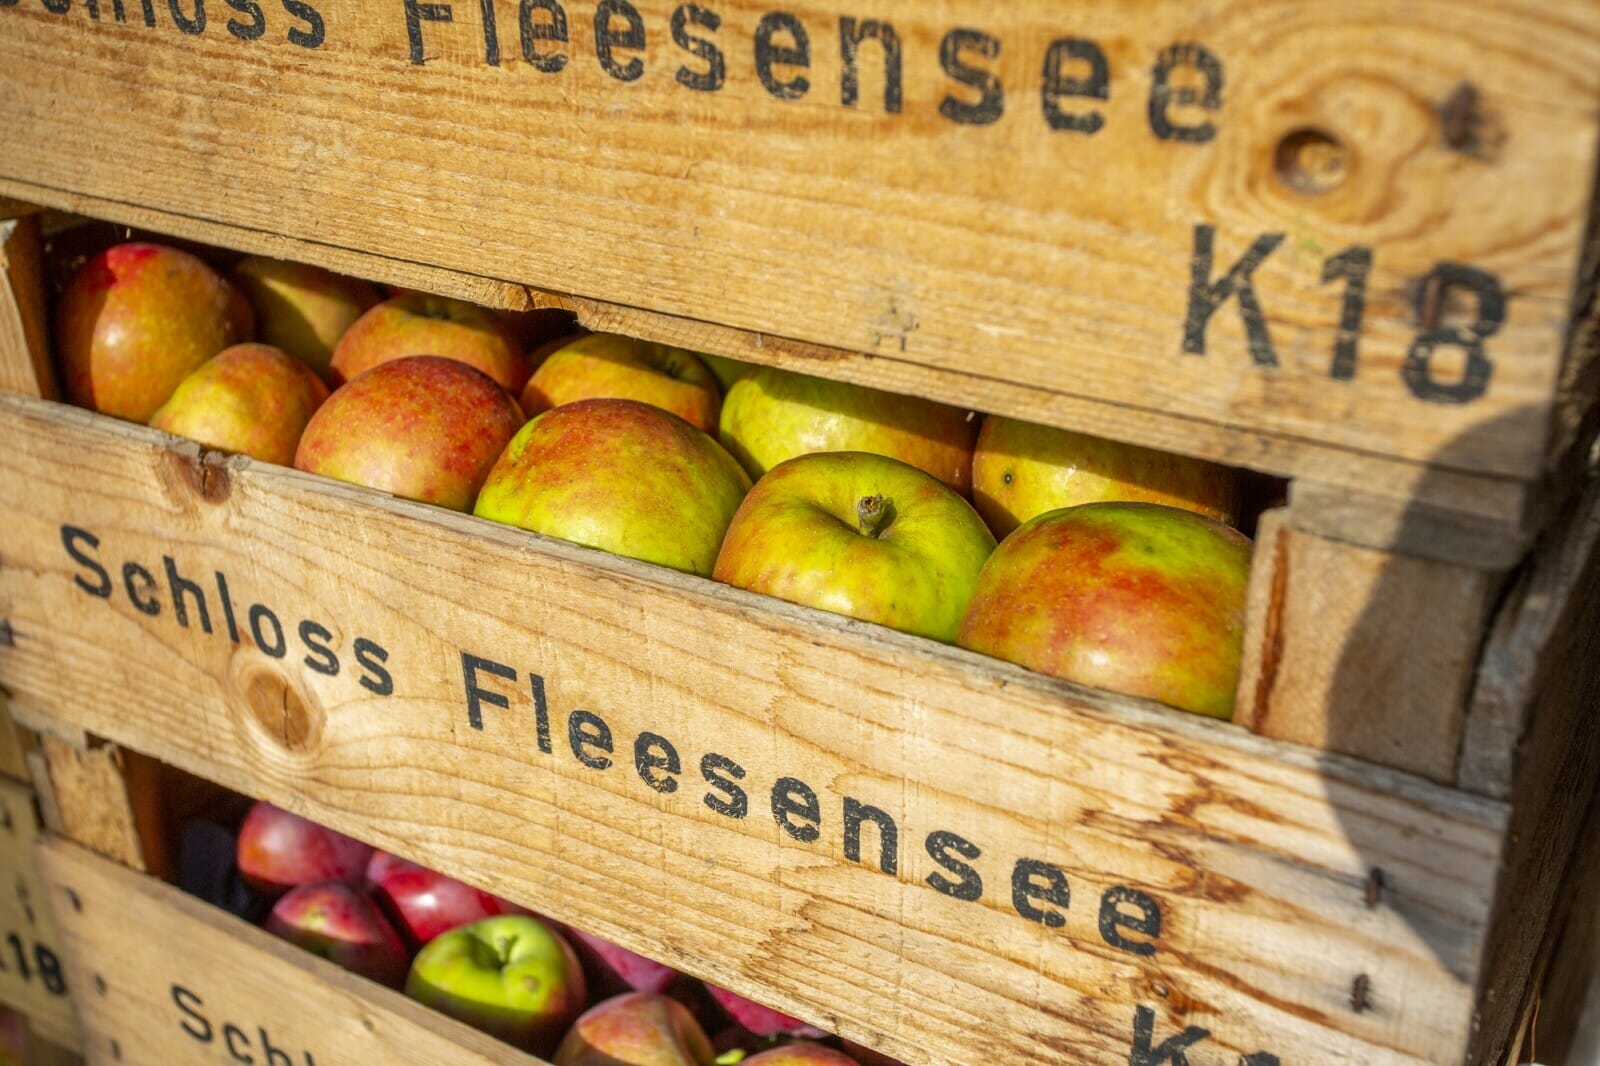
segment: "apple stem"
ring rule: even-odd
[[[893,512],[891,502],[880,493],[860,498],[856,507],[861,534],[875,538],[880,537],[891,521]]]

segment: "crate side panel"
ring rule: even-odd
[[[33,854],[33,844],[41,829],[32,787],[10,778],[0,776],[0,1000],[27,1015],[34,1030],[55,1043],[76,1049],[82,1046],[72,993],[61,962],[61,940]]]

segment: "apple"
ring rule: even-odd
[[[831,1049],[818,1044],[806,1042],[795,1042],[770,1049],[743,1060],[742,1066],[860,1066],[855,1059],[841,1051]]]
[[[490,378],[462,363],[436,356],[414,356],[375,366],[335,391],[312,418],[300,440],[293,465],[300,469],[462,511],[469,510],[487,474],[524,420],[516,402]]]
[[[713,574],[717,581],[946,642],[952,642],[980,571],[996,542],[971,504],[944,483],[909,464],[865,451],[808,454],[777,465],[756,484],[739,508],[727,532]]]
[[[591,547],[709,577],[726,529],[751,483],[741,468],[715,441],[678,417],[653,406],[626,399],[590,399],[564,405],[539,415],[520,430],[487,477],[474,510],[479,516]]]
[[[238,866],[247,883],[258,892],[270,896],[279,895],[297,885],[334,880],[360,885],[373,850],[370,846],[264,801],[253,804],[242,824],[238,836]]]
[[[906,1066],[901,1061],[890,1056],[855,1043],[847,1039],[841,1039],[842,1050],[860,1066]]]
[[[577,338],[549,353],[530,378],[520,397],[523,408],[528,416],[584,398],[611,397],[638,400],[674,413],[707,434],[716,432],[722,397],[714,376],[694,354],[683,349],[614,334],[600,333]]]
[[[378,904],[394,921],[394,925],[412,945],[422,946],[446,931],[489,917],[505,914],[527,914],[527,910],[499,897],[392,854],[380,850],[373,853],[366,869],[366,880]]]
[[[988,416],[979,434],[973,458],[973,502],[998,537],[1003,538],[1024,521],[1050,510],[1103,501],[1150,502],[1185,508],[1226,523],[1234,520],[1239,490],[1236,471],[1200,460],[1003,417]]]
[[[451,298],[410,291],[373,306],[345,331],[335,347],[329,370],[335,382],[350,381],[365,371],[387,362],[411,356],[430,355],[455,360],[481,371],[514,396],[524,387],[533,367],[515,331],[495,311]]]
[[[266,344],[250,343],[227,347],[186,377],[150,419],[150,426],[220,450],[244,454],[262,461],[286,466],[292,464],[299,438],[314,412],[328,397],[328,389],[312,369],[277,348]]]
[[[345,969],[397,989],[406,977],[408,957],[400,938],[367,895],[343,880],[298,885],[276,902],[266,923],[267,931],[335,963]]]
[[[1231,718],[1240,663],[1252,543],[1240,533],[1213,520],[1185,510],[1147,503],[1096,503],[1050,512],[1024,523],[1001,544],[985,566],[960,629],[961,646],[1070,681],[1155,700],[1202,715]]]
[[[711,1066],[716,1056],[709,1040],[686,1006],[669,997],[638,991],[604,1000],[581,1015],[562,1041],[553,1060],[554,1066]]]
[[[326,378],[335,345],[354,322],[383,299],[377,288],[367,281],[340,275],[316,266],[259,256],[247,256],[232,267],[231,278],[253,305],[260,340],[278,347]]]
[[[770,1037],[782,1035],[820,1037],[827,1036],[826,1032],[784,1013],[762,1005],[730,991],[707,983],[706,988],[714,1000],[738,1023],[754,1035],[761,1037]]]
[[[736,381],[755,368],[752,364],[708,353],[697,353],[699,358],[712,372],[724,394],[730,389]]]
[[[582,969],[572,949],[558,933],[529,914],[509,914],[483,919],[444,933],[428,942],[414,959],[404,987],[408,996],[533,1054],[546,1057],[583,1008],[587,996]]]
[[[56,309],[56,341],[65,388],[72,403],[132,421],[146,423],[186,376],[226,347],[252,339],[253,327],[249,306],[229,283],[194,255],[162,245],[138,242],[115,245],[83,264],[62,293]]]
[[[927,472],[963,494],[970,490],[972,453],[978,429],[976,417],[961,409],[927,400],[766,367],[752,369],[733,384],[723,401],[719,439],[756,479],[789,458],[813,452],[866,451],[895,458]]]
[[[592,990],[614,994],[629,990],[657,993],[663,993],[683,977],[678,971],[596,936],[569,926],[564,931],[582,962]]]

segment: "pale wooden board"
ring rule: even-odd
[[[410,1000],[399,993],[356,976],[155,879],[128,870],[69,841],[47,835],[37,846],[38,859],[60,919],[70,974],[82,993],[87,1052],[91,1063],[214,1064],[248,1056],[267,1064],[266,1043],[300,1064],[405,1063],[421,1066],[536,1066],[540,1061]]]
[[[0,220],[0,390],[53,398],[57,395],[50,357],[41,253],[39,218],[30,216]]]
[[[516,4],[493,3],[500,63],[489,65],[479,4],[448,4],[452,22],[422,21],[413,63],[404,8],[372,1],[318,8],[326,31],[315,49],[288,40],[307,26],[273,5],[258,40],[237,40],[220,9],[196,35],[177,30],[170,6],[153,5],[153,28],[134,4],[119,24],[107,1],[58,15],[33,2],[0,9],[0,84],[8,111],[3,191],[56,206],[82,195],[805,341],[923,367],[1000,378],[1048,395],[1124,408],[1126,424],[1161,410],[1238,432],[1243,444],[1284,437],[1532,480],[1544,462],[1590,203],[1600,94],[1600,7],[1527,1],[1397,5],[1355,0],[1308,5],[1288,0],[1089,2],[1064,12],[1050,0],[995,4],[893,0],[847,10],[809,0],[786,6],[810,33],[809,93],[798,101],[776,100],[758,81],[753,41],[766,6],[740,0],[713,5],[727,80],[714,94],[683,87],[678,73],[704,69],[672,40],[665,0],[637,3],[647,44],[612,56],[642,64],[638,81],[618,82],[598,62],[594,3],[564,5],[571,37],[560,73],[542,73],[523,60]],[[1400,372],[1422,317],[1451,328],[1473,299],[1431,301],[1415,283],[1442,261],[1491,272],[1508,298],[1505,323],[1487,341],[1493,375],[1482,397],[1458,405],[1416,399]],[[1252,363],[1236,298],[1215,312],[1204,358],[1182,351],[1199,225],[1215,226],[1214,282],[1264,233],[1283,237],[1254,277],[1279,366],[1263,372]],[[1069,37],[1096,43],[1107,59],[1107,99],[1063,98],[1066,112],[1104,118],[1096,134],[1051,129],[1043,117],[1042,68],[1051,42]],[[994,125],[959,125],[940,114],[943,101],[974,98],[940,69],[940,41],[963,25],[998,39],[999,58],[965,62],[997,73],[1007,105]],[[1357,244],[1374,252],[1354,379],[1330,378],[1345,283],[1323,280],[1329,258]],[[1197,96],[1205,80],[1190,62],[1158,78],[1164,51],[1177,43],[1203,46],[1223,68],[1218,109],[1176,104],[1176,124],[1216,129],[1205,144],[1157,137],[1160,86]],[[864,43],[857,104],[844,104],[844,19],[891,23],[902,48],[902,108],[885,113],[883,51]],[[1285,138],[1305,129],[1326,131],[1346,147],[1346,181],[1318,195],[1293,184],[1276,161]],[[1463,352],[1440,352],[1439,381],[1456,381]]]
[[[82,1040],[73,1005],[76,990],[64,970],[61,941],[45,888],[35,866],[33,846],[40,829],[32,788],[21,782],[0,776],[0,1001],[28,1015],[32,1029],[55,1044],[81,1049]]]
[[[1054,683],[976,656],[467,518],[248,461],[197,465],[194,446],[67,408],[3,396],[0,481],[15,545],[0,573],[0,607],[17,619],[18,645],[0,657],[0,679],[30,706],[228,786],[273,800],[914,1062],[1127,1063],[1138,1007],[1152,1010],[1157,1044],[1194,1026],[1210,1030],[1201,1052],[1229,1059],[1264,1050],[1290,1061],[1413,1062],[1461,1057],[1507,809],[1400,774],[1255,738],[1238,729]],[[186,630],[167,604],[157,617],[83,592],[60,539],[63,522],[93,531],[119,582],[124,559],[209,582],[224,572],[239,625],[256,602],[274,610],[293,642],[301,618],[326,626],[342,667],[332,678],[229,639],[214,584],[208,598],[214,633],[201,633],[192,594]],[[1096,923],[1102,894],[1119,884],[1149,893],[1164,913],[1154,956],[1142,957],[1103,943]],[[1017,858],[1048,861],[1066,872],[1072,894],[1065,927],[1050,930],[1014,912],[1009,881]],[[982,899],[967,903],[933,891],[923,842],[933,830],[954,831],[981,847]],[[900,829],[898,876],[878,872],[876,831],[867,826],[860,863],[844,856],[844,797],[882,808]],[[791,841],[769,813],[770,789],[782,775],[801,778],[820,796],[820,839]],[[749,816],[735,820],[706,807],[701,757],[722,753],[745,769]],[[668,738],[682,758],[681,788],[658,795],[634,772],[632,743],[646,729]],[[591,770],[571,754],[568,715],[581,708],[604,717],[616,739],[615,766]],[[484,706],[483,730],[471,728],[464,696],[463,650],[515,668],[515,682],[479,675],[510,707]],[[353,647],[363,637],[387,650],[393,696],[363,689]],[[554,754],[541,753],[528,671],[543,675]],[[1352,1011],[1351,986],[1366,974],[1370,1009]],[[1388,888],[1367,906],[1371,868],[1382,867]]]

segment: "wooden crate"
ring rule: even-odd
[[[0,775],[0,1002],[26,1014],[32,1031],[52,1043],[69,1049],[83,1047],[73,1004],[72,990],[62,961],[61,942],[47,900],[47,893],[34,864],[33,845],[40,828],[34,791],[28,784]]]

